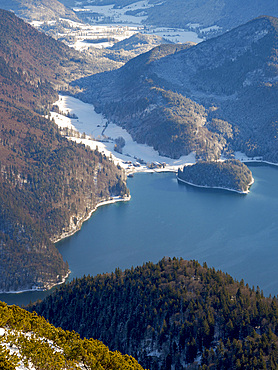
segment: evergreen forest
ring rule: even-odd
[[[175,258],[165,258],[155,264],[150,262],[138,267],[123,271],[116,269],[113,273],[75,279],[59,288],[44,300],[28,308],[37,312],[55,325],[67,330],[76,330],[83,337],[93,337],[109,345],[110,349],[117,350],[134,356],[143,367],[154,370],[162,369],[278,369],[278,302],[276,297],[265,297],[259,287],[255,288],[234,280],[230,275],[198,263]]]

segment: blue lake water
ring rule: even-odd
[[[117,203],[99,208],[88,221],[83,224],[81,231],[57,244],[58,249],[69,264],[72,273],[70,278],[114,271],[117,266],[123,269],[139,265],[147,261],[158,262],[163,256],[178,257],[185,259],[196,259],[201,263],[206,261],[209,266],[227,272],[238,280],[242,279],[251,286],[258,286],[263,290],[265,295],[278,295],[278,275],[277,271],[278,247],[278,168],[267,166],[251,166],[255,182],[247,196],[226,191],[201,189],[178,183],[174,173],[150,174],[144,173],[135,175],[128,183],[132,197],[130,201]],[[0,299],[8,303],[25,304],[45,296],[46,292],[29,292],[20,294],[1,294]]]

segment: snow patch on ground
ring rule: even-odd
[[[172,42],[177,43],[183,43],[190,42],[199,43],[203,41],[203,39],[199,38],[196,32],[183,29],[179,29],[163,27],[156,27],[154,28],[150,27],[148,31],[148,33],[152,33],[156,35],[160,36]]]
[[[162,156],[151,147],[144,144],[139,144],[133,140],[130,134],[118,125],[108,122],[102,115],[95,112],[93,105],[85,103],[73,97],[60,95],[58,100],[55,104],[59,106],[60,112],[71,115],[75,114],[78,118],[70,118],[64,115],[53,112],[50,113],[50,118],[53,118],[55,122],[59,127],[64,128],[68,127],[68,129],[74,131],[71,135],[68,135],[70,139],[88,146],[93,150],[97,149],[104,154],[109,157],[111,156],[115,163],[120,165],[124,168],[131,172],[140,171],[149,171],[147,164],[153,163],[157,164],[162,163],[166,164],[160,169],[156,168],[156,171],[162,170],[177,171],[178,168],[188,164],[196,163],[195,153],[175,159]],[[119,137],[123,137],[125,141],[125,146],[123,147],[122,154],[114,151],[115,139]]]
[[[147,0],[143,0],[126,6],[121,8],[114,8],[114,4],[101,6],[89,5],[84,6],[84,8],[74,8],[74,11],[89,11],[94,13],[98,13],[99,15],[98,21],[104,20],[108,18],[114,22],[125,23],[132,23],[141,24],[145,21],[147,17],[143,11],[155,5],[149,4]],[[125,14],[130,11],[139,11],[136,15]]]
[[[72,36],[74,39],[74,43],[68,45],[71,47],[73,47],[77,50],[82,51],[82,50],[94,47],[95,48],[104,48],[113,46],[115,43],[123,40],[130,37],[135,34],[142,31],[143,27],[139,25],[118,25],[108,24],[94,25],[84,24],[72,21],[66,19],[62,19],[69,24],[70,28],[66,34],[60,34],[60,36]],[[105,42],[98,42],[102,39],[109,39]]]
[[[1,344],[6,350],[10,350],[9,351],[12,356],[13,354],[17,355],[19,359],[19,364],[14,368],[17,370],[34,370],[38,368],[31,363],[30,359],[28,362],[28,366],[25,365],[26,358],[24,354],[22,354],[21,348],[16,345],[17,339],[21,336],[25,337],[28,341],[28,338],[34,338],[38,341],[42,343],[47,343],[51,349],[52,349],[53,353],[58,352],[62,354],[64,353],[64,350],[56,345],[53,341],[48,339],[44,337],[40,337],[36,334],[32,332],[26,332],[18,331],[7,328],[0,328],[0,332]],[[76,364],[76,368],[85,369],[84,365],[81,363]]]
[[[207,27],[200,30],[201,33],[206,33],[214,31],[217,31],[221,29],[222,28],[216,25],[212,25],[214,26]]]

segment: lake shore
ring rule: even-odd
[[[79,220],[77,224],[74,229],[73,229],[61,234],[58,238],[52,239],[50,240],[55,244],[64,239],[73,235],[80,230],[84,222],[86,222],[99,207],[106,205],[112,204],[118,202],[125,202],[130,200],[132,196],[127,196],[123,198],[118,196],[115,196],[110,198],[112,199],[99,202],[88,214],[87,216]]]
[[[19,294],[29,292],[40,292],[47,291],[51,289],[56,286],[63,284],[69,276],[71,272],[72,271],[68,270],[67,274],[63,277],[61,282],[57,283],[49,284],[44,288],[35,287],[31,289],[26,289],[15,291],[0,291],[0,294]]]
[[[177,176],[177,180],[188,185],[195,187],[209,189],[215,189],[227,191],[234,192],[240,194],[245,195],[249,193],[249,189],[246,191],[239,191],[234,189],[222,187],[212,186],[198,185],[187,181],[182,179]],[[248,188],[249,187],[254,183],[254,178],[252,178],[252,180],[250,184],[248,184]]]
[[[106,123],[101,115],[96,113],[92,105],[84,103],[73,97],[59,95],[59,100],[55,103],[65,115],[52,112],[50,116],[60,128],[69,128],[80,134],[82,128],[86,134],[86,138],[80,138],[80,136],[68,137],[68,139],[83,143],[88,146],[93,150],[97,149],[107,156],[111,156],[112,160],[126,170],[127,175],[143,172],[154,173],[173,172],[177,173],[179,168],[188,165],[196,163],[195,152],[176,160],[160,156],[154,149],[146,145],[136,143],[127,132],[118,126],[109,123],[109,134],[113,133],[114,138],[123,135],[128,144],[127,148],[131,150],[132,154],[127,153],[125,154],[115,153],[113,149],[114,145],[114,139],[109,136],[109,140],[106,142],[95,140],[87,133],[92,133],[92,129],[98,131],[94,134],[99,134]],[[56,238],[50,240],[55,244],[73,235],[81,229],[83,223],[88,220],[99,207],[122,201],[129,201],[131,197],[112,197],[111,199],[99,202],[85,217],[80,219],[75,227],[63,233]],[[45,289],[38,288],[15,291],[1,291],[0,294],[15,293],[19,293],[50,290],[53,287],[64,283],[70,274],[70,269],[59,284],[49,284]],[[278,166],[278,164],[269,162],[256,158],[252,159],[247,157],[244,153],[236,152],[236,157],[244,163],[250,164],[260,163],[274,166]],[[250,191],[242,192],[236,190],[222,187],[212,187],[193,184],[177,177],[177,180],[195,187],[211,189],[217,189],[234,192],[241,194],[246,194]],[[151,159],[155,163],[159,164],[163,163],[163,167],[149,168],[145,163]],[[78,119],[69,118],[65,113],[73,113],[80,117],[81,112],[85,110],[85,113],[82,119]],[[144,166],[136,161],[143,158]],[[253,179],[249,186],[255,183]],[[72,103],[74,108],[69,107]],[[95,120],[92,121],[92,115]]]

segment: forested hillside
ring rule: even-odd
[[[111,161],[97,152],[92,152],[83,146],[69,141],[61,136],[56,125],[41,115],[47,114],[50,105],[57,99],[56,86],[67,86],[67,82],[75,76],[83,75],[90,64],[81,58],[75,59],[78,54],[62,44],[40,33],[9,12],[0,10],[0,166],[0,243],[1,247],[0,272],[0,290],[16,290],[36,288],[47,288],[61,281],[68,271],[68,267],[52,242],[62,234],[78,229],[99,201],[108,199],[112,195],[123,195],[127,193],[124,175],[120,169],[115,167]]]
[[[249,157],[258,156],[270,162],[278,162],[277,117],[278,86],[277,79],[278,71],[277,46],[278,34],[278,19],[271,17],[260,17],[218,37],[195,45],[162,45],[130,61],[118,70],[101,74],[75,81],[74,85],[82,86],[83,90],[78,96],[88,102],[92,102],[111,120],[121,125],[128,130],[136,141],[150,145],[164,155],[177,158],[192,151],[196,152],[197,159],[210,160],[218,159],[222,153],[228,158],[236,151],[245,152]]]
[[[253,181],[252,174],[246,165],[237,160],[227,160],[225,161],[212,162],[208,161],[206,162],[200,161],[193,165],[184,166],[183,170],[179,169],[178,172],[178,180],[194,185],[209,188],[220,188],[235,191],[241,193],[247,193]]]
[[[66,7],[60,2],[56,0],[1,0],[0,8],[12,11],[18,16],[29,21],[49,21],[58,20],[60,16],[62,18],[67,18],[75,20],[79,20],[74,11]]]
[[[98,370],[123,370],[142,370],[142,368],[135,359],[127,355],[123,355],[118,352],[112,352],[100,341],[92,339],[81,339],[78,333],[61,330],[63,329],[52,326],[43,318],[28,312],[16,306],[8,306],[4,303],[0,302],[0,370],[30,369],[43,370],[85,369]]]
[[[136,0],[94,0],[93,5],[114,5],[115,8],[125,8],[126,14],[140,17],[147,16],[144,22],[150,25],[174,27],[179,28],[186,27],[192,25],[203,27],[216,25],[221,27],[226,30],[239,25],[261,15],[278,16],[278,9],[277,2],[273,0],[256,1],[250,0],[241,1],[237,0],[186,0],[168,0],[164,1],[156,0],[150,0],[141,3]],[[91,0],[80,0],[78,3],[80,8],[92,5]],[[75,8],[75,0],[60,0],[61,2],[70,7]],[[129,5],[137,3],[137,7],[133,10],[129,9]],[[81,16],[83,12],[77,12]],[[100,8],[100,15],[102,11]]]
[[[123,271],[116,269],[114,273],[76,279],[58,289],[43,301],[30,307],[54,324],[68,330],[76,330],[83,336],[96,338],[109,345],[111,349],[117,349],[136,357],[141,365],[150,369],[234,369],[276,369],[278,365],[278,303],[276,298],[265,298],[259,288],[250,288],[242,282],[237,282],[229,275],[193,261],[165,258],[156,264],[150,262],[138,267]]]

